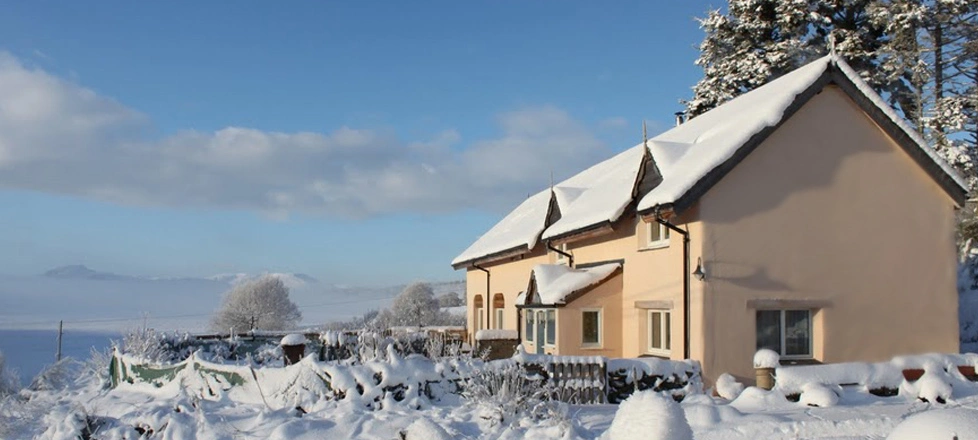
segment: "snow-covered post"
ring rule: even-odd
[[[766,390],[771,390],[775,384],[775,379],[774,374],[775,370],[780,364],[780,357],[778,353],[768,349],[760,349],[755,353],[753,361],[755,370],[756,380],[756,386]]]
[[[306,340],[305,335],[294,333],[286,336],[280,342],[283,352],[285,365],[291,365],[300,362],[304,355]]]

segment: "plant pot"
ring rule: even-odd
[[[903,369],[902,373],[906,381],[911,382],[918,380],[924,373],[924,369]]]

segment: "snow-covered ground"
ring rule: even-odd
[[[404,432],[408,439],[436,440],[443,438],[503,438],[576,439],[613,438],[610,432],[619,405],[562,406],[547,419],[518,418],[500,425],[484,418],[484,408],[468,404],[461,396],[447,395],[441,401],[428,404],[389,403],[382,409],[370,410],[353,400],[323,400],[302,404],[302,411],[286,399],[276,399],[243,387],[203,398],[190,390],[196,387],[172,383],[159,388],[145,384],[123,384],[113,390],[100,388],[95,380],[72,384],[65,390],[34,391],[0,400],[0,439],[49,439],[75,438],[87,418],[97,421],[93,438],[140,438],[137,429],[154,433],[146,438],[185,439],[307,439],[335,438],[396,439]],[[748,388],[733,402],[704,395],[691,395],[679,405],[697,440],[768,439],[884,439],[906,418],[926,411],[961,408],[952,418],[978,420],[978,385],[954,389],[954,397],[945,404],[933,404],[903,397],[877,397],[854,388],[844,388],[835,406],[821,409],[787,401],[780,393]],[[641,413],[642,400],[653,400],[646,397],[629,406],[623,404],[616,433],[621,434],[622,421]],[[957,430],[958,440],[978,439],[977,431]],[[652,438],[649,430],[641,438]],[[940,421],[949,417],[929,417]]]

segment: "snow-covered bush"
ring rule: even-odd
[[[838,402],[841,392],[841,388],[838,384],[832,387],[816,383],[810,383],[803,386],[802,392],[799,398],[800,403],[808,406],[821,407],[828,407],[835,406]]]
[[[301,314],[296,305],[289,297],[289,289],[279,277],[266,275],[255,280],[237,285],[225,294],[222,303],[212,323],[213,330],[223,332],[232,329],[247,330],[245,329],[284,330],[294,328],[301,319]]]
[[[5,358],[2,352],[0,352],[0,398],[16,393],[20,389],[19,381],[15,373],[7,367]]]
[[[927,362],[924,367],[924,373],[916,382],[904,382],[900,388],[900,394],[919,399],[926,402],[945,404],[952,397],[953,391],[951,384],[952,379],[944,369],[938,364],[934,362]]]
[[[885,440],[951,439],[964,440],[978,440],[978,411],[966,408],[956,408],[952,409],[938,409],[926,411],[912,415],[897,425]]]
[[[145,360],[158,363],[169,361],[173,358],[172,354],[168,352],[165,342],[165,335],[151,328],[142,327],[129,330],[124,336],[121,347],[122,352]]]
[[[557,403],[549,399],[553,391],[544,386],[540,377],[531,377],[522,365],[509,361],[499,361],[486,364],[466,381],[462,395],[468,403],[478,408],[481,417],[493,424],[511,423],[520,417],[527,416],[533,418],[560,413],[553,408]]]
[[[609,429],[603,438],[607,440],[693,440],[692,430],[680,405],[670,398],[662,396],[652,391],[642,391],[634,394],[620,404]]]
[[[717,379],[715,385],[715,389],[718,395],[723,398],[729,400],[733,400],[737,398],[744,389],[744,385],[736,380],[733,376],[727,373],[722,373]]]
[[[47,367],[35,376],[28,388],[33,391],[53,391],[66,389],[79,378],[83,365],[79,362],[70,357],[66,357],[55,363]]]
[[[111,384],[110,367],[112,356],[111,349],[107,349],[99,350],[94,347],[90,348],[90,355],[87,360],[83,362],[81,379],[90,379],[95,380],[99,388],[106,388]]]

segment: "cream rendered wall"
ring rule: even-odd
[[[470,340],[474,340],[474,334],[477,330],[474,304],[476,295],[482,295],[486,309],[491,309],[493,296],[497,293],[503,293],[505,301],[503,324],[504,329],[517,330],[517,310],[515,306],[516,298],[519,293],[526,290],[529,280],[530,272],[535,265],[549,263],[551,257],[544,251],[544,245],[538,245],[534,250],[523,255],[480,265],[491,272],[490,288],[491,294],[485,299],[486,285],[486,274],[480,270],[471,268],[466,271],[466,282],[467,328]],[[487,328],[493,328],[494,311],[490,311],[489,315],[484,318]]]
[[[557,329],[556,340],[557,354],[566,355],[622,357],[622,311],[621,304],[623,276],[620,272],[594,288],[566,305],[557,309]],[[599,347],[585,347],[582,343],[583,338],[582,329],[582,315],[584,310],[600,309],[601,343]]]
[[[751,360],[755,347],[755,310],[746,306],[751,299],[798,300],[824,300],[830,303],[814,315],[814,356],[822,362],[881,361],[900,354],[959,351],[954,237],[953,202],[924,171],[840,90],[832,85],[813,98],[699,200],[699,216],[703,231],[693,236],[694,248],[702,251],[708,279],[695,285],[705,291],[706,316],[693,322],[697,340],[707,339],[711,349],[693,356],[701,359],[708,379],[726,371],[748,381],[752,375]]]
[[[667,247],[647,248],[648,234],[646,223],[635,214],[625,216],[614,224],[614,232],[588,238],[568,241],[568,250],[574,257],[575,265],[615,260],[624,260],[620,302],[617,306],[620,314],[621,353],[614,356],[636,357],[648,354],[648,327],[647,309],[636,307],[636,301],[654,301],[671,303],[672,359],[683,359],[682,282],[683,258],[681,234],[672,233]],[[669,220],[683,228],[689,228],[693,236],[697,235],[700,227],[695,220],[697,213],[693,210],[682,217]],[[694,302],[692,309],[694,322],[702,313],[702,308]],[[580,332],[579,328],[562,323],[565,331]],[[693,299],[697,298],[696,281],[692,279]],[[694,251],[692,258],[694,268],[697,255]],[[691,346],[695,350],[697,341],[692,340]],[[593,294],[588,292],[582,299]]]

